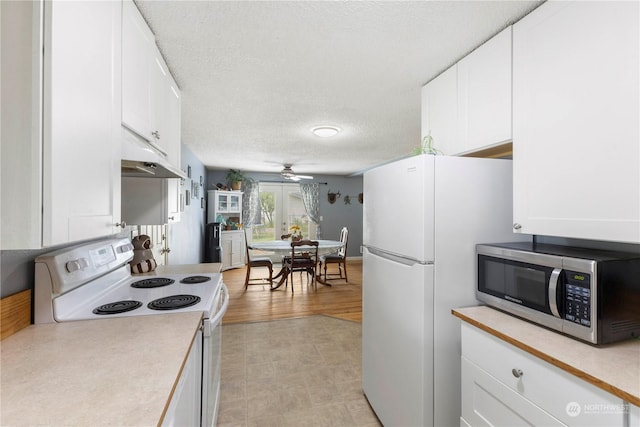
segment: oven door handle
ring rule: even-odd
[[[204,322],[203,333],[203,337],[210,337],[212,331],[219,322],[221,322],[222,318],[226,312],[229,304],[229,293],[227,287],[223,282],[220,292],[223,293],[223,302],[214,317]]]
[[[548,296],[550,309],[553,315],[558,318],[562,318],[561,317],[558,310],[557,301],[557,291],[559,282],[560,274],[562,273],[562,269],[558,268],[555,268],[550,276],[548,290]]]

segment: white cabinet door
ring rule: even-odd
[[[434,147],[447,155],[458,153],[463,151],[462,146],[458,138],[457,125],[457,67],[455,65],[450,68],[428,83],[422,89],[422,137],[426,136],[430,132],[433,139]]]
[[[78,2],[45,2],[44,96],[43,193],[43,246],[50,246],[112,234],[119,229],[115,227],[120,215],[120,144],[116,136],[120,119],[120,50],[121,6],[119,2]]]
[[[640,2],[547,2],[513,26],[513,141],[514,175],[514,225],[521,233],[636,243],[640,242],[640,107],[640,37],[639,30]]]
[[[155,38],[133,1],[127,0],[123,2],[122,103],[122,125],[153,147],[157,153],[165,158],[176,168],[180,168],[181,97],[180,92],[155,42]]]
[[[463,153],[506,142],[511,140],[511,114],[512,110],[511,97],[511,32],[512,28],[508,27],[461,60],[457,63],[458,129],[458,135]]]
[[[41,131],[42,107],[41,91],[42,87],[42,29],[40,8],[41,4],[37,2],[3,1],[0,5],[1,14],[0,37],[2,58],[1,63],[1,109],[0,180],[2,200],[0,204],[2,223],[0,230],[0,249],[36,249],[42,247],[42,135]]]
[[[156,41],[154,36],[134,4],[132,0],[125,0],[123,4],[122,23],[122,37],[123,41],[122,54],[122,124],[147,141],[151,140],[152,136],[152,83],[150,77],[155,72],[154,65],[155,60],[152,55],[152,47]]]
[[[201,405],[202,355],[202,332],[198,332],[194,340],[169,404],[168,408],[161,426],[195,426],[200,425]]]
[[[221,234],[222,264],[221,270],[240,267],[245,266],[245,255],[244,230],[233,230],[231,231],[222,231]]]
[[[153,52],[152,77],[153,89],[151,94],[152,104],[151,102],[152,114],[151,120],[152,136],[152,142],[162,151],[169,162],[174,165],[180,165],[180,150],[181,138],[180,133],[181,129],[180,125],[181,103],[180,92],[167,67],[156,45],[152,45]]]
[[[638,426],[640,426],[640,407],[635,405],[629,404],[629,421],[628,425],[631,427]]]

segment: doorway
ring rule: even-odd
[[[305,238],[316,239],[316,224],[311,221],[306,212],[298,183],[259,183],[259,189],[260,211],[258,217],[258,222],[253,225],[252,241],[261,241],[278,240],[283,235],[290,233],[289,226],[298,225],[301,229],[302,234]]]

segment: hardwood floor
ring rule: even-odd
[[[343,280],[337,280],[331,281],[332,287],[322,285],[318,283],[316,291],[311,284],[307,285],[306,275],[295,274],[294,278],[295,294],[291,293],[291,279],[288,288],[283,287],[275,291],[270,291],[268,285],[250,285],[246,291],[244,285],[246,268],[228,270],[223,272],[223,279],[229,290],[230,296],[229,308],[223,319],[223,324],[228,324],[286,318],[301,317],[319,314],[327,315],[343,319],[361,322],[362,318],[362,260],[347,260],[348,283]],[[252,269],[252,277],[261,277],[267,269]]]

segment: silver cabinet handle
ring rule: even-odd
[[[175,218],[176,217],[172,216],[167,219],[171,220],[174,220]]]
[[[522,225],[518,223],[514,223],[513,226],[514,229],[516,230],[520,230],[522,227]]]
[[[512,371],[511,371],[514,377],[519,378],[523,376],[524,374],[522,370],[515,368],[513,368]]]
[[[115,224],[116,227],[120,227],[124,229],[126,226],[126,222],[124,221],[120,222]]]

